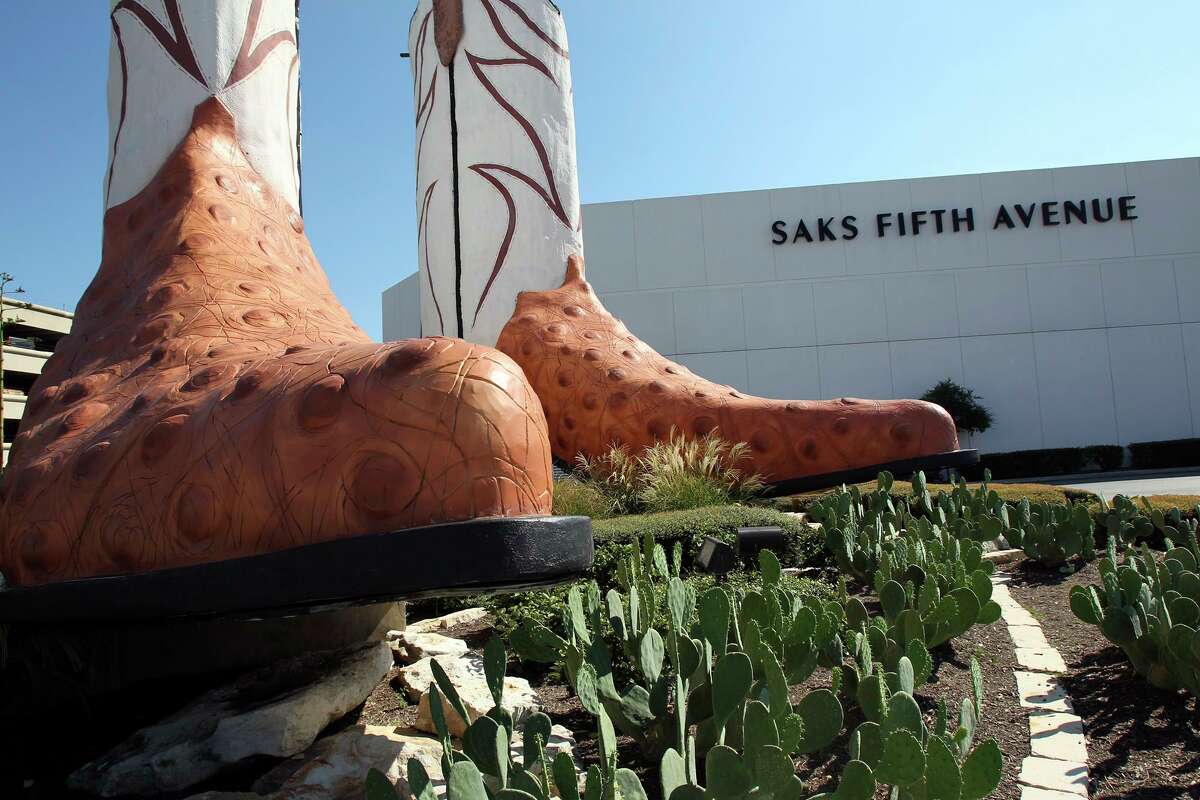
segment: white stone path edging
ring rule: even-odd
[[[1086,744],[1081,717],[1075,716],[1071,700],[1057,676],[1067,670],[1060,653],[1047,641],[1037,620],[1011,596],[1008,589],[1009,575],[997,571],[992,577],[994,600],[1000,605],[1003,619],[1013,640],[1017,662],[1024,669],[1013,671],[1021,707],[1030,709],[1029,716],[1031,755],[1025,758],[1018,778],[1022,800],[1077,800],[1088,795],[1089,781]]]

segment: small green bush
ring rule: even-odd
[[[495,628],[501,636],[507,638],[517,629],[536,624],[549,625],[561,616],[571,586],[582,585],[583,581],[572,584],[503,595],[489,595],[472,598],[496,617]]]
[[[990,411],[979,402],[980,398],[973,391],[962,386],[949,379],[944,379],[925,393],[920,399],[941,406],[949,413],[959,431],[970,433],[981,433],[990,428],[993,420]]]
[[[585,482],[572,478],[567,478],[554,481],[553,514],[564,516],[586,516],[595,519],[601,519],[613,516],[616,511],[614,500],[593,483]]]

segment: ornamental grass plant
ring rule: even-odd
[[[602,455],[590,459],[582,453],[578,458],[577,473],[581,481],[598,489],[610,498],[615,513],[624,514],[678,510],[747,502],[760,495],[765,486],[760,475],[747,473],[738,465],[748,457],[749,447],[745,442],[730,443],[721,438],[717,429],[701,437],[689,438],[673,428],[667,439],[659,441],[633,455],[625,446],[615,445]]]

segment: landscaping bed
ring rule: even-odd
[[[1002,784],[988,797],[1003,800],[1020,800],[1020,789],[1016,780],[1023,759],[1030,751],[1026,710],[1020,707],[1014,688],[1013,670],[1017,668],[1012,644],[1003,621],[986,626],[975,626],[943,648],[933,651],[934,673],[928,684],[917,690],[914,696],[925,715],[927,724],[932,724],[938,696],[954,702],[971,694],[970,660],[973,656],[981,667],[986,697],[985,711],[976,735],[982,739],[995,738],[1004,756]],[[832,792],[846,759],[845,737],[863,720],[861,709],[851,707],[846,714],[846,733],[827,750],[797,760],[797,773],[805,783],[807,793]],[[797,701],[807,690],[829,684],[828,671],[820,670],[803,684],[793,688],[792,697]]]
[[[1083,722],[1088,748],[1092,798],[1200,798],[1200,710],[1197,699],[1180,692],[1158,690],[1135,672],[1122,650],[1105,639],[1094,627],[1081,623],[1069,608],[1069,592],[1074,585],[1100,584],[1097,562],[1088,563],[1069,576],[1043,568],[1035,562],[1025,561],[1012,570],[1011,595],[1039,621],[1049,642],[1060,651],[1069,670],[1061,680]]]
[[[1000,787],[988,797],[1004,800],[1020,800],[1020,788],[1015,781],[1023,758],[1030,753],[1026,711],[1020,707],[1014,688],[1012,672],[1017,668],[1012,645],[1003,621],[986,626],[976,626],[941,649],[933,651],[934,674],[928,683],[914,695],[926,718],[926,723],[932,726],[938,696],[953,704],[971,695],[970,660],[974,657],[981,667],[986,696],[985,712],[975,736],[981,739],[995,738],[1004,754],[1004,777]],[[508,673],[528,679],[534,687],[545,711],[555,723],[574,730],[578,743],[574,752],[584,766],[599,762],[595,723],[558,672],[535,663],[512,661]],[[847,709],[844,733],[828,748],[795,759],[797,774],[805,784],[805,797],[818,792],[832,792],[848,758],[846,746],[850,731],[864,721],[862,711],[853,705]],[[645,758],[632,737],[618,735],[617,742],[621,763],[638,774],[650,800],[661,800],[657,763]],[[830,670],[819,668],[807,680],[790,688],[789,696],[793,703],[799,702],[807,692],[829,686]],[[871,605],[876,605],[867,594],[860,596]]]

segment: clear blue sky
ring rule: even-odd
[[[573,66],[583,202],[866,180],[1200,155],[1200,4],[1193,0],[1037,2],[873,2],[649,0],[559,0],[567,21]],[[307,230],[337,292],[359,323],[377,338],[381,331],[380,291],[414,271],[412,115],[408,65],[401,60],[412,3],[402,0],[302,0],[303,186]],[[107,132],[105,86],[109,40],[107,1],[41,0],[36,3],[7,3],[0,33],[0,268],[15,274],[36,302],[73,308],[98,265]]]

